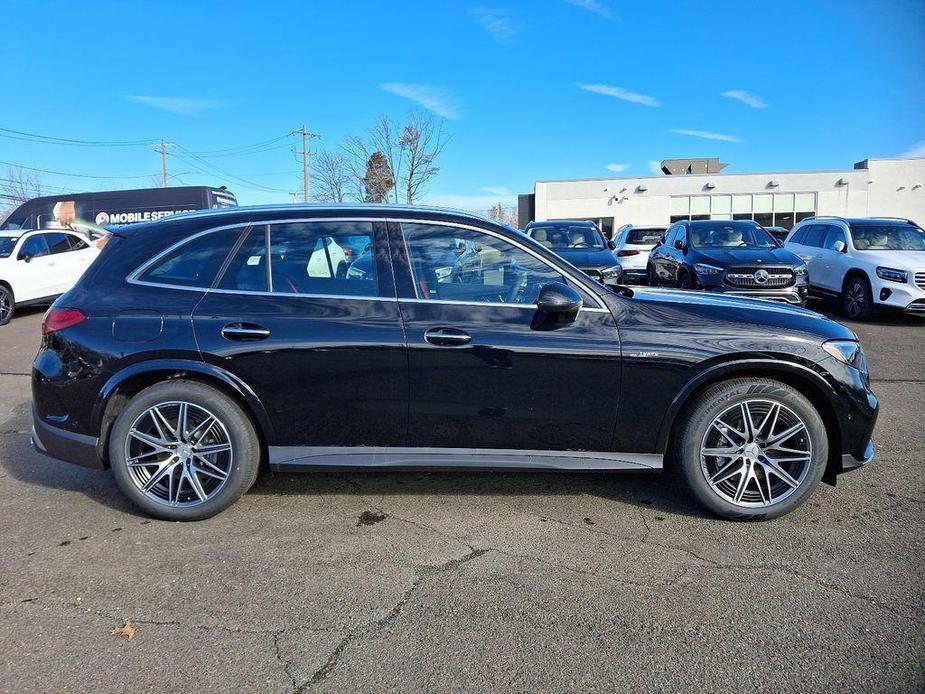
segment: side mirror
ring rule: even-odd
[[[616,245],[614,241],[612,240],[608,240],[607,243],[608,247],[611,251],[616,249]]]
[[[838,240],[833,245],[834,251],[841,253],[845,253],[847,249],[846,245],[844,241]]]
[[[682,240],[678,239],[674,241],[674,247],[678,250],[684,251],[685,249],[685,245]]]
[[[541,287],[536,303],[539,311],[545,314],[569,317],[573,320],[583,304],[582,298],[576,290],[561,282],[549,282]]]
[[[21,252],[18,259],[23,261],[27,263],[31,262],[33,258],[32,254],[28,252]]]

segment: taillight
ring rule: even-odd
[[[79,310],[66,308],[52,308],[47,311],[44,317],[42,324],[42,334],[45,335],[64,329],[83,322],[86,318],[84,314]]]
[[[617,255],[619,257],[624,257],[637,255],[641,252],[638,250],[625,249],[618,252]]]

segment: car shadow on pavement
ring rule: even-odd
[[[118,511],[141,517],[141,513],[119,490],[109,472],[90,469],[67,463],[45,456],[33,449],[30,442],[31,412],[28,403],[15,408],[13,415],[1,424],[0,435],[6,440],[0,459],[0,469],[14,479],[24,484],[68,492],[78,492],[98,503]]]
[[[569,472],[526,470],[399,470],[350,469],[342,471],[321,471],[301,473],[263,473],[248,494],[263,496],[310,495],[353,495],[359,497],[415,496],[592,496],[626,505],[657,510],[666,514],[693,517],[709,517],[708,513],[693,502],[677,477],[673,473]]]

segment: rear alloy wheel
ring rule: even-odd
[[[743,379],[724,382],[710,388],[697,400],[683,424],[678,455],[686,482],[698,500],[710,509],[727,518],[746,520],[772,518],[785,514],[803,502],[814,490],[824,471],[828,455],[828,441],[823,422],[812,404],[801,394],[789,385],[765,379]]]
[[[11,319],[15,310],[15,304],[12,292],[4,285],[0,285],[0,326],[7,324]]]
[[[682,289],[689,290],[693,288],[692,280],[690,274],[686,271],[681,271],[678,277],[678,287]]]
[[[136,396],[116,420],[110,443],[110,456],[115,477],[123,491],[137,504],[152,515],[169,520],[195,520],[211,516],[229,506],[252,485],[259,466],[260,447],[253,426],[237,404],[218,391],[198,383],[179,381],[155,385]]]
[[[654,270],[651,266],[647,266],[647,273],[646,282],[648,286],[653,287],[658,287],[658,279],[656,274]]]
[[[869,285],[865,278],[857,276],[848,281],[842,296],[842,308],[846,317],[855,320],[868,320],[873,314],[873,302]]]

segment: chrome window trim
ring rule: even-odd
[[[431,224],[441,226],[454,226],[488,234],[509,242],[534,256],[544,264],[558,270],[538,254],[514,240],[494,232],[479,227],[447,221],[409,218],[347,216],[349,217],[325,217],[289,218],[273,220],[248,220],[206,229],[181,239],[143,263],[126,277],[126,282],[133,285],[207,293],[219,293],[258,296],[297,297],[312,299],[331,299],[392,302],[397,301],[455,305],[509,307],[538,309],[536,304],[515,304],[499,302],[473,302],[411,298],[322,294],[287,293],[281,292],[219,289],[210,287],[198,287],[145,281],[137,279],[152,266],[179,247],[205,235],[231,229],[242,229],[266,225],[311,222],[343,222],[348,221],[377,223],[390,222]],[[597,302],[597,307],[582,307],[581,311],[610,314],[602,300],[583,282],[570,276],[572,280]],[[405,243],[404,232],[401,237]]]
[[[388,218],[390,222],[417,224],[422,224],[461,228],[489,235],[509,243],[533,256],[543,264],[560,274],[565,274],[598,304],[597,309],[589,308],[584,309],[591,311],[595,310],[609,312],[604,304],[597,294],[581,281],[561,271],[538,253],[515,240],[490,230],[462,223],[439,220],[405,219]],[[403,229],[401,232],[409,262],[415,289],[416,301],[421,302],[446,303],[460,303],[470,305],[537,306],[534,304],[511,304],[507,303],[438,301],[439,300],[422,299],[418,293],[418,286],[410,253]],[[570,267],[574,267],[569,263],[563,259],[563,263]],[[580,275],[582,272],[575,268]]]

